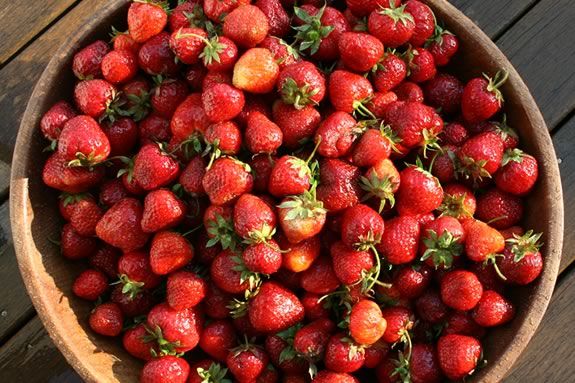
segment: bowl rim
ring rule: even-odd
[[[495,54],[493,58],[509,72],[509,81],[518,92],[520,103],[526,107],[525,113],[533,125],[545,128],[533,131],[547,163],[547,172],[539,176],[548,179],[552,199],[559,202],[552,205],[554,220],[550,221],[546,233],[547,240],[546,247],[547,256],[540,282],[533,292],[534,302],[522,313],[530,320],[522,322],[517,331],[514,341],[506,346],[501,358],[490,363],[470,379],[474,381],[480,376],[482,382],[499,382],[511,368],[535,332],[543,317],[552,295],[560,264],[563,238],[564,210],[560,174],[553,144],[542,115],[529,90],[511,63],[490,38],[471,20],[446,0],[427,0],[427,4],[436,12],[453,14],[452,23],[457,23],[470,30],[477,40]],[[101,20],[111,15],[121,7],[128,4],[130,0],[110,0],[98,10],[98,18],[88,18],[84,25],[64,42],[56,52],[41,75],[30,98],[19,128],[12,162],[10,196],[10,217],[14,246],[20,271],[28,293],[49,335],[70,364],[85,381],[103,381],[105,377],[99,376],[77,355],[73,344],[67,340],[65,327],[56,323],[48,306],[50,302],[38,292],[42,286],[34,275],[38,273],[26,244],[33,241],[28,220],[23,218],[32,208],[28,200],[28,185],[26,161],[27,143],[36,128],[34,115],[39,112],[35,106],[37,99],[47,97],[43,88],[67,65],[61,58],[63,54],[68,54],[70,49],[93,32]]]

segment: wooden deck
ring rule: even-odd
[[[575,258],[575,215],[570,214],[575,207],[575,87],[575,25],[575,7],[572,0],[450,0],[478,24],[491,37],[514,64],[530,88],[542,111],[553,137],[559,159],[564,192],[566,214],[564,251],[558,283],[548,311],[537,333],[505,382],[538,382],[555,383],[572,382],[575,371],[573,360],[575,356],[575,327],[570,324],[575,315],[575,270],[572,263]],[[0,0],[0,123],[0,382],[81,382],[80,378],[71,370],[46,333],[26,293],[17,268],[9,225],[7,198],[10,160],[20,120],[35,83],[55,49],[105,2],[105,0],[50,0],[26,2]]]

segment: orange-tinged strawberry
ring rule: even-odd
[[[252,93],[264,94],[270,92],[274,89],[279,73],[279,67],[270,51],[264,48],[251,48],[243,54],[235,64],[233,74],[233,85],[237,88]]]
[[[283,199],[280,205],[278,205],[278,218],[283,232],[290,243],[296,244],[316,236],[322,229],[325,223],[327,210],[323,208],[323,203],[317,200],[315,193],[315,186],[309,191],[305,191],[301,195],[291,196]]]
[[[367,299],[363,299],[354,305],[352,308],[349,321],[349,328],[351,336],[358,344],[367,345],[371,345],[377,342],[384,334],[387,326],[387,321],[383,318],[381,310],[375,302]]]
[[[218,205],[222,205],[233,202],[243,194],[251,191],[253,184],[253,178],[250,173],[250,169],[248,165],[240,161],[230,157],[223,157],[216,160],[210,169],[207,170],[202,180],[202,184],[212,204]]]
[[[306,270],[311,266],[314,261],[320,254],[321,246],[319,236],[315,236],[301,241],[295,244],[290,242],[283,237],[278,237],[278,242],[283,251],[282,258],[283,256],[282,266],[286,269],[298,273]]]
[[[151,1],[139,1],[131,4],[128,13],[128,27],[130,35],[137,43],[142,43],[161,32],[165,27],[167,25],[168,17],[166,10],[158,3]]]
[[[194,258],[194,248],[181,234],[174,232],[166,231],[162,231],[155,234],[151,241],[150,250],[150,265],[153,272],[159,275],[166,275],[187,265]]]
[[[475,262],[490,262],[495,264],[496,257],[502,253],[505,247],[505,240],[501,234],[498,231],[487,224],[481,221],[473,219],[463,221],[463,225],[466,235],[465,250],[468,258]]]
[[[239,46],[243,48],[252,48],[264,40],[268,33],[270,27],[267,16],[255,5],[243,5],[235,9],[225,17],[223,25],[223,34],[235,42]]]

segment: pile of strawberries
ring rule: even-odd
[[[457,38],[438,24],[430,8],[418,0],[373,0],[321,1],[260,0],[191,0],[169,5],[151,0],[134,0],[127,14],[128,32],[115,31],[111,44],[97,40],[74,55],[72,70],[78,79],[71,102],[59,101],[43,117],[40,128],[53,150],[42,171],[45,184],[62,192],[58,205],[64,220],[60,242],[62,256],[89,264],[71,286],[75,296],[96,303],[88,322],[96,334],[121,338],[125,351],[145,361],[140,382],[265,383],[432,382],[463,379],[484,363],[481,341],[489,328],[506,324],[516,315],[514,305],[506,296],[506,290],[535,281],[543,267],[538,235],[519,226],[524,210],[523,197],[532,190],[538,175],[537,160],[518,149],[518,135],[506,124],[499,87],[507,80],[505,72],[464,82],[445,71],[458,46]]]

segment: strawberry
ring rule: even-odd
[[[456,122],[452,122],[445,125],[443,131],[442,131],[439,139],[447,145],[453,145],[459,147],[467,141],[469,137],[469,133],[467,129],[461,124]]]
[[[472,125],[468,128],[481,132],[490,131],[499,134],[503,141],[505,150],[508,151],[511,149],[516,149],[519,143],[519,137],[516,131],[507,124],[507,117],[503,113],[501,121],[484,121],[477,124]],[[508,157],[511,159],[516,157],[515,151],[508,153]]]
[[[140,142],[141,145],[152,144],[158,142],[170,142],[172,138],[172,134],[170,128],[170,120],[153,113],[141,120],[139,124]]]
[[[355,304],[352,308],[350,316],[349,328],[351,336],[358,344],[369,345],[375,344],[383,335],[385,332],[387,324],[378,305],[374,302],[368,299],[364,299]]]
[[[181,28],[184,28],[198,26],[202,26],[205,21],[205,17],[201,3],[197,0],[192,0],[190,1],[186,1],[180,2],[176,7],[172,9],[168,16],[168,22],[170,31],[174,32]]]
[[[385,93],[391,90],[401,83],[406,78],[407,72],[407,66],[405,62],[396,55],[388,51],[372,71],[372,79],[375,89],[379,92]]]
[[[235,249],[236,243],[239,239],[234,231],[233,222],[233,209],[229,206],[221,206],[211,205],[206,210],[203,217],[203,223],[210,241],[207,243],[207,247],[211,247],[218,243],[222,245],[223,249],[231,248],[232,250]]]
[[[65,224],[62,228],[60,242],[61,252],[64,257],[73,260],[85,258],[92,256],[98,250],[98,241],[94,238],[81,236],[72,228],[71,224]]]
[[[372,369],[380,365],[389,352],[390,346],[386,343],[381,340],[379,340],[370,347],[365,350],[365,358],[364,367]]]
[[[175,227],[184,219],[187,209],[185,204],[172,192],[166,189],[159,189],[153,191],[146,195],[144,202],[144,209],[141,224],[143,232],[151,233]]]
[[[443,197],[443,190],[438,180],[430,173],[420,167],[411,165],[409,166],[400,173],[401,181],[397,194],[397,208],[400,215],[413,215],[427,213],[436,209],[441,205]]]
[[[417,83],[421,83],[431,79],[434,77],[437,71],[433,57],[429,51],[424,48],[410,48],[405,55],[408,66],[408,79],[413,82]]]
[[[400,175],[398,171],[391,160],[387,159],[381,159],[366,171],[365,175],[360,178],[360,187],[368,193],[364,198],[365,200],[376,199],[379,205],[378,208],[380,214],[389,200],[391,207],[393,207],[395,203],[395,199],[394,194],[398,189],[400,185]]]
[[[173,158],[162,150],[158,145],[152,144],[147,144],[142,147],[134,159],[134,163],[133,176],[136,181],[144,190],[149,191],[165,186],[177,179],[179,172],[179,165]]]
[[[410,299],[416,298],[422,295],[431,283],[432,271],[428,266],[423,264],[421,265],[406,266],[400,269],[394,274],[393,280],[402,297]]]
[[[482,327],[493,327],[502,325],[513,319],[515,312],[514,306],[497,292],[490,290],[486,290],[483,294],[479,302],[472,312],[472,319]]]
[[[319,319],[308,324],[297,330],[293,339],[293,347],[296,352],[310,362],[315,363],[322,359],[328,342],[332,333],[335,331],[336,327],[334,323],[329,319]]]
[[[113,50],[120,51],[127,50],[137,54],[140,47],[140,43],[138,43],[129,35],[129,31],[119,31],[112,27],[112,39],[111,41],[113,45]]]
[[[180,185],[181,183],[183,189],[189,194],[196,197],[202,196],[206,195],[202,185],[202,179],[205,173],[206,164],[202,156],[195,156],[189,162],[181,173],[178,181]]]
[[[339,55],[338,44],[340,38],[343,33],[350,30],[350,26],[342,13],[336,9],[325,5],[319,9],[312,5],[304,5],[300,8],[294,6],[294,13],[296,17],[294,23],[299,26],[294,27],[297,32],[295,36],[296,42],[299,46],[299,52],[309,52],[313,58],[319,61],[332,61],[337,59]]]
[[[454,76],[446,74],[440,73],[427,82],[424,88],[426,102],[437,109],[441,109],[442,113],[449,115],[453,115],[459,112],[461,105],[461,99],[464,87],[462,83]],[[460,144],[460,142],[450,142],[456,145]],[[448,137],[447,133],[444,137]]]
[[[116,249],[109,245],[105,245],[100,248],[94,253],[90,255],[89,259],[88,259],[90,267],[103,272],[110,278],[114,278],[118,276],[117,269],[117,263],[120,256],[120,252]]]
[[[233,73],[227,72],[212,71],[208,71],[205,76],[202,82],[202,90],[206,90],[218,84],[223,84],[232,85],[232,79]]]
[[[385,93],[375,92],[372,98],[368,104],[368,108],[373,115],[378,119],[384,118],[386,114],[388,109],[394,102],[399,101],[397,96],[394,92],[390,91]]]
[[[363,291],[369,291],[373,284],[373,279],[377,279],[375,268],[375,264],[373,256],[369,251],[357,251],[340,241],[331,246],[330,253],[332,258],[333,268],[335,274],[341,283],[347,285],[353,285],[360,282],[365,282],[365,289],[362,284]]]
[[[256,243],[248,246],[242,253],[242,258],[245,265],[250,271],[269,275],[277,272],[282,265],[282,254],[278,245],[274,240],[269,240],[264,243]]]
[[[244,5],[236,8],[225,17],[223,25],[223,34],[235,42],[239,46],[243,48],[253,48],[262,41],[264,40],[268,33],[270,27],[267,16],[256,5]],[[247,24],[246,20],[251,20]]]
[[[226,306],[228,306],[233,297],[229,294],[223,291],[216,287],[213,283],[209,283],[208,288],[204,302],[204,311],[210,318],[215,319],[224,319],[230,317],[230,309]]]
[[[170,35],[166,32],[162,32],[148,40],[142,45],[138,53],[138,61],[140,68],[150,75],[175,76],[178,72],[180,67],[175,59],[176,57],[170,48]]]
[[[271,52],[275,60],[278,64],[281,69],[300,61],[300,56],[297,50],[280,38],[273,36],[268,36],[257,46],[259,47],[267,49]]]
[[[263,153],[267,153],[271,154],[275,153],[282,143],[283,138],[283,134],[280,128],[266,116],[262,113],[256,111],[256,112],[250,114],[247,121],[247,126],[244,135],[246,147],[252,153],[256,154]]]
[[[244,53],[235,64],[233,72],[233,85],[239,89],[252,93],[261,94],[269,93],[275,87],[276,81],[279,75],[279,67],[274,58],[273,54],[268,50],[264,48],[251,48]]]
[[[84,80],[77,83],[74,89],[74,100],[76,105],[81,112],[86,115],[95,118],[102,119],[108,116],[113,116],[116,112],[114,104],[117,92],[113,85],[104,80],[98,79],[93,79],[89,80]]]
[[[325,318],[329,318],[330,312],[328,308],[323,306],[328,306],[321,300],[321,296],[313,293],[305,292],[301,299],[302,305],[304,306],[306,319],[312,321],[316,319]]]
[[[441,298],[446,305],[457,310],[466,311],[474,308],[479,301],[483,292],[483,288],[476,275],[471,272],[463,270],[455,270],[447,273],[441,280]]]
[[[151,351],[152,347],[151,342],[146,342],[146,337],[148,334],[144,324],[139,324],[134,327],[127,329],[124,333],[122,339],[122,344],[125,350],[131,355],[139,359],[147,361],[153,359]]]
[[[136,75],[138,70],[137,61],[137,57],[135,53],[129,50],[120,50],[122,51],[113,50],[105,55],[102,60],[101,67],[103,76],[108,83],[117,84],[124,83],[132,79]]]
[[[231,294],[238,294],[243,293],[249,288],[256,284],[256,278],[251,278],[253,273],[246,272],[247,270],[240,257],[231,251],[229,250],[223,250],[213,261],[210,267],[210,274],[212,282],[220,289]]]
[[[395,265],[407,263],[413,261],[417,255],[418,244],[420,237],[420,226],[416,218],[412,216],[400,216],[387,221],[385,226],[385,230],[382,236],[381,241],[376,247],[382,257],[392,264]]]
[[[170,35],[170,47],[178,59],[185,64],[190,65],[198,63],[200,59],[200,56],[208,42],[207,38],[208,34],[203,29],[197,28],[179,28]]]
[[[192,259],[194,255],[194,249],[190,243],[181,234],[167,231],[162,231],[155,234],[152,240],[150,250],[150,263],[152,271],[156,274],[161,275],[166,275],[187,265]]]
[[[432,324],[439,324],[444,322],[449,312],[449,307],[444,303],[440,294],[436,289],[428,289],[427,291],[415,300],[415,306],[418,316],[425,321]]]
[[[519,197],[508,194],[497,189],[493,188],[480,196],[477,201],[477,205],[476,218],[485,222],[489,222],[491,226],[497,229],[503,229],[511,227],[520,221],[523,215],[523,202]]]
[[[490,177],[499,169],[503,156],[504,151],[503,142],[498,134],[491,132],[486,132],[472,137],[466,141],[457,154],[461,166],[460,171],[466,178],[470,178],[475,181],[481,181],[483,177]]]
[[[325,98],[326,89],[325,78],[315,65],[308,61],[300,61],[286,66],[281,70],[278,78],[277,87],[285,104],[292,105],[297,109],[301,109],[306,105],[317,105]]]
[[[101,69],[101,63],[103,58],[110,50],[110,49],[107,43],[101,40],[98,40],[88,45],[74,55],[72,63],[72,69],[76,77],[81,80],[97,78],[101,78],[102,74]]]
[[[248,311],[250,322],[257,331],[268,333],[276,333],[284,330],[303,320],[304,316],[304,309],[300,301],[292,292],[275,282],[270,281],[262,284],[257,295],[250,300],[248,304]]]
[[[319,237],[315,236],[299,241],[296,243],[289,242],[287,238],[280,236],[278,240],[280,247],[286,249],[283,252],[282,266],[286,269],[297,273],[308,269],[314,261],[320,254],[320,248],[321,246]]]
[[[85,300],[96,301],[108,288],[108,280],[105,274],[96,270],[88,269],[79,274],[74,281],[72,287],[73,294]]]
[[[164,80],[153,90],[150,98],[150,102],[155,113],[164,118],[170,119],[173,115],[176,109],[186,98],[188,94],[188,88],[185,82],[178,80]]]
[[[152,289],[160,284],[161,278],[152,271],[149,256],[146,252],[140,251],[134,251],[132,252],[125,252],[118,260],[118,265],[117,267],[123,287],[122,292],[135,297],[143,288],[148,289]]]
[[[359,184],[360,170],[356,167],[337,159],[323,159],[320,163],[320,183],[317,189],[317,196],[318,200],[323,202],[325,208],[331,212],[338,212],[355,205],[359,203],[361,191]]]
[[[246,339],[246,343],[239,346],[231,350],[226,360],[226,363],[231,374],[236,378],[238,382],[251,382],[258,378],[263,372],[269,362],[269,357],[261,347],[250,344]]]
[[[276,197],[283,197],[291,195],[299,195],[304,193],[309,190],[312,184],[313,170],[318,165],[314,162],[310,167],[309,162],[313,157],[313,152],[306,162],[301,159],[294,156],[287,155],[282,157],[276,161],[269,178],[268,189],[271,194]],[[313,201],[312,195],[309,200]]]
[[[438,179],[441,184],[446,184],[454,181],[457,177],[456,170],[457,165],[456,158],[456,154],[459,149],[455,146],[450,144],[446,144],[441,146],[439,151],[430,159],[423,160],[425,164],[430,167],[430,172]]]
[[[77,193],[82,192],[94,187],[99,184],[104,176],[104,167],[87,168],[81,167],[72,167],[68,166],[69,160],[60,153],[56,152],[49,157],[44,166],[42,173],[43,182],[48,186],[55,189],[69,193]]]
[[[487,120],[498,112],[501,108],[503,101],[502,93],[499,89],[506,81],[508,77],[508,72],[499,72],[492,78],[484,74],[484,78],[475,78],[469,81],[465,86],[462,96],[462,113],[465,120],[470,123],[475,123]]]
[[[315,188],[310,191],[305,191],[301,194],[297,196],[291,196],[284,199],[278,207],[278,215],[280,224],[284,233],[291,244],[297,244],[303,241],[311,238],[318,234],[324,226],[326,218],[326,211],[323,207],[323,203],[316,199]]]
[[[177,138],[181,140],[185,140],[194,137],[199,134],[201,134],[206,130],[210,123],[207,116],[204,111],[201,96],[199,93],[193,93],[186,98],[176,109],[171,119],[170,128],[172,134]]]
[[[206,46],[203,51],[199,56],[202,60],[205,67],[210,71],[220,71],[218,72],[230,71],[234,66],[238,59],[238,48],[232,40],[226,37],[216,35],[206,42]]]
[[[138,142],[139,138],[139,131],[136,122],[130,118],[120,118],[115,120],[112,122],[105,122],[101,127],[108,139],[110,146],[110,154],[113,156],[120,156],[130,154]]]
[[[248,165],[235,159],[229,157],[225,157],[216,160],[211,168],[207,171],[202,180],[202,184],[212,203],[218,205],[222,205],[232,202],[245,193],[250,192],[253,186],[253,178],[249,172],[250,170]]]
[[[335,158],[342,157],[348,154],[356,137],[354,133],[357,123],[353,117],[347,113],[337,111],[325,118],[319,126],[315,134],[315,141],[318,145],[318,153],[324,157],[329,158]]]
[[[363,250],[367,250],[380,242],[384,229],[384,222],[382,217],[375,211],[366,205],[359,204],[345,210],[341,223],[341,230],[342,242],[349,247],[354,247]]]
[[[243,108],[245,103],[245,99],[242,91],[226,84],[217,84],[205,90],[202,95],[202,101],[204,108],[204,110],[209,120],[213,122],[221,122],[233,119],[240,113]]]
[[[361,17],[368,16],[372,12],[380,8],[385,8],[390,6],[392,2],[389,0],[346,0],[346,4],[348,9],[355,15]],[[402,0],[395,0],[394,3],[396,5],[401,5]]]
[[[386,159],[390,156],[394,144],[389,127],[382,124],[379,129],[368,129],[364,132],[359,140],[354,146],[352,155],[354,164],[361,167],[370,167],[375,165],[380,161]]]
[[[91,236],[95,235],[95,228],[103,213],[102,209],[97,205],[94,199],[86,198],[75,203],[73,210],[70,216],[70,223],[77,233],[83,236]]]
[[[186,383],[190,372],[189,364],[184,359],[169,355],[165,355],[151,360],[146,363],[143,368],[140,375],[139,383]]]
[[[277,159],[275,156],[263,154],[253,156],[251,161],[249,163],[254,179],[253,190],[260,193],[267,192],[268,188],[269,180],[271,173]],[[248,139],[246,136],[245,138],[247,141]]]
[[[310,105],[308,105],[299,110],[290,105],[286,104],[282,101],[278,100],[273,105],[273,121],[281,128],[283,135],[283,144],[289,149],[295,149],[301,146],[301,143],[310,139],[314,134],[321,121],[321,116],[317,109]]]
[[[359,383],[359,380],[355,377],[349,374],[345,373],[339,373],[326,370],[322,370],[313,378],[313,383]],[[295,381],[294,383],[299,383],[299,381]],[[300,381],[305,383],[305,380]],[[285,382],[287,383],[291,383],[293,382]]]
[[[459,48],[459,40],[454,34],[436,24],[434,34],[430,37],[425,44],[425,46],[433,56],[437,66],[444,66],[448,64]]]
[[[411,357],[409,361],[409,373],[412,383],[439,383],[442,379],[442,373],[440,368],[436,350],[432,345],[428,344],[419,343],[412,346],[414,347],[410,350],[411,354]]]
[[[200,303],[206,295],[206,281],[201,278],[195,273],[186,271],[178,271],[169,275],[167,280],[166,295],[166,300],[170,307],[176,310],[181,310],[193,307]]]
[[[142,43],[159,34],[164,29],[167,24],[168,18],[166,10],[159,4],[151,1],[149,2],[135,2],[130,5],[128,12],[128,27],[130,35],[137,43]]]
[[[367,72],[377,65],[384,54],[384,44],[378,38],[366,33],[350,32],[346,32],[341,35],[338,45],[340,57],[346,67],[357,72]]]
[[[281,0],[256,0],[255,5],[266,15],[269,26],[269,35],[276,36],[281,38],[288,34],[291,30],[290,25],[290,17],[282,5]]]
[[[267,336],[264,345],[265,345],[265,349],[270,358],[272,364],[282,371],[285,375],[297,373],[302,374],[308,370],[307,362],[301,357],[296,354],[294,348],[289,342],[293,342],[293,336],[298,326],[295,326],[277,335],[273,335]],[[284,375],[284,382],[286,378]]]
[[[200,311],[195,308],[190,308],[182,310],[175,310],[169,307],[167,303],[162,303],[153,307],[148,314],[146,322],[148,327],[151,331],[158,343],[161,354],[170,354],[188,351],[192,349],[198,344],[203,321]]]
[[[495,175],[495,181],[498,188],[512,194],[521,196],[529,193],[532,189],[538,177],[538,164],[536,159],[532,156],[523,152],[519,148],[505,151],[502,161],[502,167]]]
[[[371,83],[367,79],[360,75],[342,70],[336,70],[330,75],[329,82],[329,94],[332,105],[336,110],[351,113],[355,111],[360,114],[369,116],[370,112],[366,110],[366,104],[373,95],[373,89]]]
[[[225,17],[228,14],[236,8],[243,5],[249,4],[251,2],[248,0],[204,0],[203,8],[206,16],[211,20],[215,22],[221,22]]]
[[[469,336],[459,335],[445,335],[438,340],[437,347],[437,353],[440,367],[445,375],[452,380],[459,380],[464,378],[469,374],[473,372],[479,361],[482,351],[482,347],[477,339]]]
[[[245,128],[251,115],[256,113],[260,113],[267,117],[271,119],[272,114],[271,111],[271,106],[269,100],[265,96],[261,95],[248,94],[246,97],[246,104],[239,115],[237,116],[236,121],[242,128]]]
[[[328,370],[340,373],[351,373],[361,368],[365,359],[365,353],[364,349],[357,345],[350,339],[346,338],[344,334],[340,333],[332,336],[327,343],[324,360],[325,366]]]
[[[131,282],[126,279],[126,277],[121,277],[120,282],[112,291],[110,295],[110,301],[118,305],[124,316],[135,318],[135,317],[147,314],[153,305],[155,300],[150,290],[138,288],[137,283]],[[130,291],[124,293],[124,289],[130,289]],[[136,286],[133,289],[132,286]]]
[[[206,155],[211,152],[210,162],[207,167],[209,169],[213,163],[214,160],[224,155],[236,155],[240,151],[241,145],[241,133],[237,124],[231,121],[224,121],[209,126],[204,135],[204,139],[207,146],[202,155]]]
[[[386,121],[390,126],[400,140],[401,144],[409,149],[413,148],[421,145],[424,149],[437,147],[437,137],[443,128],[443,121],[432,108],[419,102],[405,102],[403,103],[397,102],[393,108],[389,109],[386,117]]]
[[[484,328],[475,323],[471,317],[471,312],[463,312],[453,311],[449,316],[446,322],[446,326],[443,331],[443,335],[453,334],[466,335],[471,336],[477,338],[482,338],[486,332]]]
[[[110,143],[106,135],[95,120],[88,116],[77,116],[67,121],[64,126],[60,135],[58,143],[58,152],[69,161],[69,166],[91,166],[99,163],[105,160],[110,153]]]
[[[223,367],[219,364],[207,359],[205,359],[194,363],[191,367],[191,371],[187,383],[200,383],[205,382],[220,383],[224,383],[227,381],[226,377],[228,369]]]
[[[131,198],[124,198],[106,211],[96,226],[96,233],[99,238],[111,245],[125,251],[132,251],[142,247],[146,244],[149,235],[142,231],[140,224],[143,213],[143,209],[141,204],[138,200]]]
[[[496,271],[499,271],[495,262],[497,255],[503,251],[505,246],[505,241],[503,237],[498,231],[482,221],[472,219],[463,221],[463,226],[466,233],[465,249],[468,258],[475,262],[490,262],[494,264]]]
[[[452,267],[455,257],[461,255],[463,249],[462,245],[465,239],[465,233],[461,224],[456,218],[449,216],[440,216],[440,217],[424,225],[422,239],[422,245],[419,247],[422,254],[421,260],[425,261],[431,267],[448,269]]]
[[[245,193],[237,201],[234,208],[234,214],[233,218],[235,231],[238,235],[247,240],[251,240],[253,243],[264,242],[270,239],[276,225],[276,217],[272,208],[261,199],[251,194]]]
[[[420,1],[414,0],[407,1],[405,11],[412,15],[415,27],[413,34],[409,40],[410,44],[416,47],[420,47],[433,35],[436,24],[436,19],[434,14],[430,7]]]
[[[444,195],[442,204],[438,209],[442,215],[452,216],[460,220],[471,217],[475,214],[476,206],[476,200],[472,191],[464,185],[455,183],[453,184],[449,184],[444,187]]]
[[[123,327],[123,314],[119,307],[114,303],[103,303],[95,308],[91,313],[89,319],[89,324],[91,329],[98,334],[113,337],[120,335]]]
[[[403,307],[387,307],[382,310],[382,315],[387,323],[387,327],[381,339],[388,343],[394,343],[400,341],[406,343],[409,338],[409,334],[408,331],[412,329],[414,323],[413,320],[413,314],[410,310]]]
[[[311,266],[301,273],[301,279],[300,283],[302,288],[308,292],[318,294],[326,294],[334,291],[339,287],[341,283],[337,277],[334,270],[331,259],[329,257],[320,255],[312,264]]]
[[[516,234],[511,238],[507,240],[508,245],[505,249],[503,256],[498,262],[499,267],[502,273],[507,279],[508,282],[519,285],[525,285],[530,283],[536,279],[541,273],[543,266],[543,259],[539,249],[541,245],[539,241],[541,234],[534,234],[531,230],[522,235]]]
[[[422,103],[424,100],[424,94],[422,89],[419,85],[409,81],[404,81],[393,90],[397,96],[398,100],[408,102],[417,102]]]
[[[368,29],[371,34],[377,38],[387,47],[398,47],[406,43],[412,36],[416,27],[413,16],[408,12],[406,12],[406,5],[394,4],[394,2],[390,2],[389,7],[382,7],[378,9],[374,9],[369,15],[368,22]]]
[[[40,124],[41,131],[45,138],[53,142],[57,141],[61,133],[61,132],[67,121],[73,118],[77,115],[72,106],[67,101],[59,101],[50,108],[42,117]]]
[[[217,320],[207,324],[203,329],[200,339],[199,344],[202,350],[215,359],[221,362],[224,362],[228,356],[229,350],[237,346],[236,334],[233,326],[230,321],[224,320]]]

